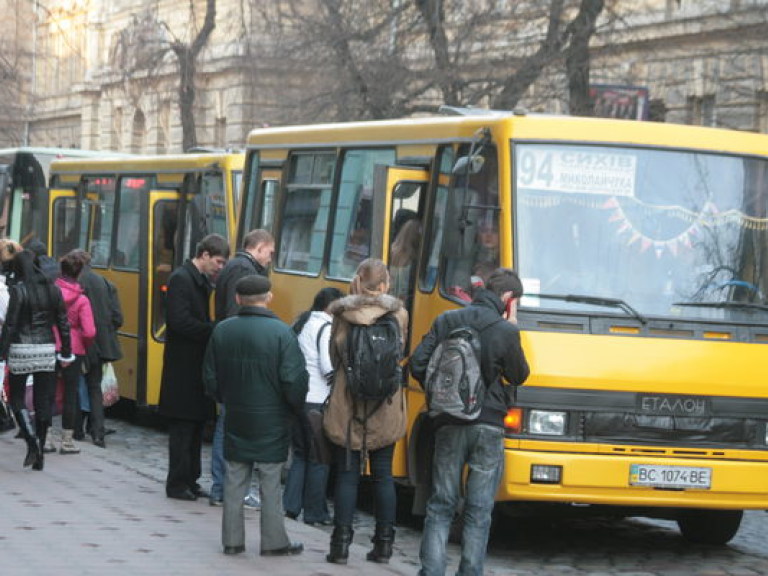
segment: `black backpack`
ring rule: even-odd
[[[399,323],[393,313],[386,313],[370,325],[351,324],[347,340],[346,358],[344,360],[347,386],[352,398],[356,400],[381,403],[390,398],[402,385],[402,341]]]

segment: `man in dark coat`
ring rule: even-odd
[[[94,444],[103,448],[105,444],[104,410],[102,402],[102,391],[101,387],[104,363],[117,361],[123,356],[116,333],[123,323],[123,315],[116,287],[105,278],[93,272],[90,266],[85,266],[78,280],[90,301],[96,328],[96,338],[87,350],[85,366],[85,379],[87,387],[90,407],[90,431]],[[80,430],[81,424],[76,427]]]
[[[299,554],[304,549],[301,543],[291,543],[285,529],[281,493],[281,473],[287,459],[291,434],[290,417],[302,412],[308,388],[308,376],[304,358],[293,330],[267,308],[272,296],[269,279],[252,274],[236,284],[236,296],[240,309],[238,315],[216,325],[206,352],[204,367],[204,379],[208,392],[226,407],[224,453],[226,464],[222,529],[222,540],[225,554],[239,554],[245,551],[243,499],[250,485],[255,464],[257,468],[262,496],[260,521],[261,555],[269,556]]]
[[[166,335],[159,406],[160,413],[168,419],[169,445],[169,468],[166,483],[166,495],[171,498],[190,500],[206,495],[197,482],[201,473],[201,456],[203,429],[206,420],[214,416],[214,404],[205,393],[202,378],[202,365],[205,349],[214,326],[209,313],[210,280],[214,280],[225,264],[229,254],[229,248],[226,239],[216,233],[205,237],[198,243],[195,257],[185,262],[170,275],[166,299]]]
[[[217,279],[216,288],[214,296],[216,321],[218,322],[237,314],[239,307],[236,301],[235,286],[241,278],[255,274],[265,277],[274,252],[275,242],[271,233],[263,229],[256,229],[249,232],[243,240],[243,246],[227,264]],[[211,460],[211,470],[212,482],[209,500],[210,505],[219,506],[223,503],[224,462],[223,447],[225,409],[220,407],[213,440]],[[244,498],[246,506],[256,510],[260,505],[257,487]]]
[[[217,321],[236,315],[239,309],[235,297],[236,293],[235,288],[238,281],[243,277],[255,274],[266,277],[268,267],[271,262],[275,247],[275,242],[271,233],[262,229],[257,229],[249,232],[244,238],[242,247],[228,263],[217,279],[215,297],[215,315]]]
[[[439,316],[410,359],[411,373],[423,386],[431,356],[437,347],[453,330],[466,327],[476,329],[480,339],[480,369],[486,392],[479,416],[474,420],[463,420],[447,414],[440,414],[435,417],[435,443],[432,480],[432,492],[428,502],[420,552],[421,564],[420,576],[443,575],[446,568],[446,542],[460,496],[462,481],[466,484],[464,492],[462,547],[458,574],[482,574],[494,502],[504,465],[504,420],[508,407],[512,404],[509,393],[511,386],[522,385],[529,375],[529,367],[521,345],[516,316],[517,304],[523,293],[522,283],[514,270],[499,268],[490,274],[484,289],[479,289],[470,305],[462,309],[449,311]],[[462,473],[466,466],[468,470],[465,481]]]

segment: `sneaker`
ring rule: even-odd
[[[309,521],[305,520],[306,525],[315,527],[316,526],[330,526],[334,523],[333,522],[329,517],[328,519],[324,519],[317,521]]]
[[[261,506],[259,497],[253,494],[248,494],[244,499],[244,507],[249,509],[256,510],[260,510]]]
[[[48,438],[43,448],[43,452],[46,453],[53,453],[57,452],[57,449],[52,439]]]
[[[210,506],[219,507],[223,506],[223,499],[221,498],[209,497],[209,504]]]

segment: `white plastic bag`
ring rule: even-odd
[[[103,399],[103,407],[109,407],[116,403],[120,398],[117,380],[112,363],[105,363],[103,366],[103,374],[101,384]]]

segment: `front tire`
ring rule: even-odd
[[[743,515],[743,510],[716,510],[692,509],[690,510],[681,510],[677,522],[683,537],[690,542],[709,545],[726,545],[738,532]]]

